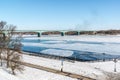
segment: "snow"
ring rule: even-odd
[[[24,37],[27,39],[33,39],[31,40],[38,39],[51,40],[67,40],[70,41],[68,40],[72,41],[70,40],[75,41],[85,41],[98,42],[114,42],[118,43],[116,42],[120,43],[120,36],[116,35],[81,35],[79,36],[51,36],[53,37],[46,36],[36,37],[38,36],[34,37]]]
[[[101,76],[104,74],[99,70],[98,70],[93,67],[88,63],[82,62],[75,62],[75,63],[64,61],[63,66],[64,64],[63,69],[63,70],[69,72],[77,74],[79,74],[90,77],[95,78],[96,78],[96,75]],[[33,63],[34,64],[43,66],[55,69],[60,70],[61,68],[61,62],[63,61],[59,60],[49,59],[45,58],[32,56],[26,55],[23,56],[25,62]]]
[[[16,76],[15,74],[15,76],[7,72],[3,69],[0,69],[0,80],[76,80],[78,79],[67,77],[68,76],[64,76],[52,73],[41,70],[36,69],[28,67],[23,68],[26,69],[21,73],[18,72]]]
[[[61,50],[51,49],[47,49],[40,52],[41,53],[45,54],[58,55],[59,56],[60,55],[64,57],[64,56],[68,56],[67,57],[72,55],[73,53],[73,51],[65,50]]]
[[[63,71],[69,72],[82,75],[85,76],[90,77],[95,79],[104,80],[106,76],[105,76],[104,72],[105,72],[112,73],[110,72],[114,73],[114,67],[115,63],[113,61],[99,62],[79,62],[75,61],[74,63],[66,61],[64,61],[63,64]],[[33,63],[34,64],[43,66],[59,70],[61,69],[61,62],[63,61],[59,60],[49,59],[40,57],[25,55],[23,57],[25,62]],[[119,60],[116,64],[117,72],[115,73],[119,73],[120,71],[120,62]]]
[[[63,41],[45,41],[41,43],[46,43],[47,45],[47,43],[49,44],[52,43],[50,44],[54,43],[52,44],[57,43],[55,44],[59,43],[58,44],[62,43],[66,43]]]
[[[110,72],[114,73],[114,63],[113,61],[99,62],[81,62],[75,61],[74,63],[72,62],[64,61],[63,64],[63,71],[69,72],[85,76],[93,78],[99,80],[105,80],[106,75],[105,77],[104,71],[105,72]],[[66,76],[56,74],[49,72],[28,67],[25,67],[25,70],[21,73],[17,72],[17,75],[15,76],[11,74],[7,73],[9,72],[3,71],[5,70],[1,68],[0,71],[0,80],[76,80],[78,79],[68,77]],[[60,70],[61,68],[61,60],[57,60],[45,58],[33,56],[27,55],[24,54],[23,56],[23,60],[26,62],[38,65],[44,66],[50,68],[57,69],[55,70]],[[116,65],[117,72],[115,73],[119,73],[120,71],[120,62],[119,60],[116,64]]]
[[[0,80],[23,80],[21,79],[20,79],[12,75],[5,71],[3,70],[5,69],[0,68]]]
[[[33,35],[32,37],[30,36],[24,36],[24,38],[30,40],[34,40],[38,39],[39,40],[43,40],[43,43],[42,41],[38,43],[30,42],[31,43],[25,42],[23,42],[24,45],[31,46],[45,47],[46,49],[39,51],[45,54],[52,54],[64,56],[70,56],[73,54],[74,50],[83,51],[87,51],[100,53],[119,54],[120,54],[120,36],[68,36],[60,37],[62,36],[48,37],[39,37],[39,38]],[[75,61],[74,63],[72,62],[64,61],[63,64],[63,71],[65,71],[81,75],[86,76],[97,79],[98,80],[105,80],[106,74],[105,76],[104,72],[113,73],[120,73],[120,62],[118,59],[118,61],[116,64],[116,68],[117,72],[114,72],[115,64],[113,61],[99,62],[81,62]],[[25,71],[24,69],[23,73],[19,73],[15,76],[7,72],[2,68],[0,68],[0,80],[76,80],[78,79],[68,77],[66,76],[56,74],[48,72],[41,70],[36,69],[28,67],[25,67]],[[34,64],[43,66],[54,69],[59,70],[60,70],[62,66],[61,65],[62,60],[57,60],[45,58],[33,56],[23,54],[23,60],[26,62]]]
[[[25,71],[21,74],[20,72],[16,77],[20,78],[18,79],[27,80],[77,80],[75,78],[71,78],[69,77],[56,74],[48,72],[41,70],[36,69],[28,67],[25,67]]]
[[[36,43],[32,42],[28,43],[27,42],[23,42],[23,45],[32,46],[36,46],[41,48],[43,47],[47,48],[39,51],[40,53],[56,55],[63,56],[71,56],[73,55],[75,51],[82,51],[84,53],[88,51],[89,52],[102,54],[100,53],[103,53],[116,55],[120,55],[120,36],[97,36],[90,36],[87,35],[83,36],[66,36],[60,37],[62,36],[54,37],[43,37],[45,36],[32,38],[30,37],[24,39],[33,40],[37,40],[41,41]],[[74,63],[64,61],[64,71],[70,72],[73,73],[79,74],[90,77],[97,79],[100,79],[105,77],[104,71],[105,72],[114,72],[114,63],[113,61],[105,62],[96,62],[92,63],[82,62],[77,62],[77,61]],[[59,70],[61,69],[61,60],[57,60],[47,59],[39,57],[36,57],[24,55],[24,60],[27,62],[33,63],[39,65],[40,65],[51,68]],[[120,72],[119,66],[120,67],[119,61],[116,65],[117,65],[117,72]],[[98,57],[100,57],[99,55]]]
[[[103,71],[110,72],[114,72],[115,64],[113,61],[107,61],[105,62],[100,62],[94,63],[90,63],[90,65],[94,67]],[[116,69],[118,74],[120,71],[120,62],[119,60],[116,64]]]

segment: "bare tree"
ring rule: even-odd
[[[15,36],[14,34],[16,26],[12,25],[7,25],[7,23],[3,21],[1,21],[0,24],[0,32],[2,35],[0,37],[0,54],[1,64],[2,66],[2,61],[3,59],[6,60],[6,66],[7,68],[11,68],[13,74],[15,74],[15,70],[22,70],[23,67],[20,67],[23,65],[21,65],[17,62],[21,61],[21,58],[22,54],[20,53],[21,47],[22,46],[21,41],[22,37],[19,35]]]
[[[20,72],[24,70],[23,65],[22,65],[19,63],[21,59],[21,54],[18,55],[18,53],[14,53],[11,57],[10,55],[9,67],[11,68],[12,72],[12,74],[16,75],[15,74],[15,70],[19,70]]]
[[[4,27],[6,26],[6,22],[2,21],[0,23],[0,62],[2,67],[2,59],[3,57],[2,56],[3,50],[5,46],[5,40],[4,42],[5,38]]]
[[[11,41],[10,46],[12,49],[8,50],[8,51],[7,55],[8,53],[7,58],[7,67],[10,67],[12,71],[12,72],[15,76],[15,70],[19,70],[20,71],[24,70],[23,67],[24,66],[19,63],[22,59],[22,58],[21,54],[22,56],[20,49],[21,51],[21,45],[22,47],[21,40],[22,39],[21,36],[20,36],[16,38],[15,38]]]

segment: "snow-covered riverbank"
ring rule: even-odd
[[[93,78],[99,80],[105,80],[106,74],[104,73],[119,73],[120,71],[120,62],[119,60],[116,64],[116,68],[117,72],[114,72],[114,63],[113,61],[99,62],[81,62],[75,61],[74,63],[66,61],[64,61],[63,64],[63,71],[65,71],[81,75]],[[18,74],[14,76],[9,73],[5,71],[1,67],[0,72],[0,79],[3,80],[42,80],[40,79],[45,80],[76,80],[78,79],[67,77],[68,76],[64,76],[52,73],[41,70],[36,69],[28,67],[25,67],[25,70],[21,73],[18,72]],[[46,67],[55,69],[60,70],[61,68],[61,60],[57,60],[45,58],[33,56],[23,54],[23,61],[34,64],[44,66]]]
[[[97,79],[101,80],[105,80],[104,79],[106,75],[105,76],[104,72],[113,73],[114,73],[114,63],[113,61],[99,62],[93,62],[95,63],[89,62],[78,62],[76,61],[75,63],[64,61],[63,70],[69,72],[78,74],[86,76]],[[48,59],[46,58],[32,56],[26,55],[22,56],[24,57],[24,61],[27,62],[33,63],[39,65],[55,69],[60,70],[61,68],[61,60]],[[116,73],[119,73],[120,71],[120,61],[118,61],[116,65],[117,71]]]

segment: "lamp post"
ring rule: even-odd
[[[117,60],[116,57],[114,60],[113,58],[114,66],[114,72],[118,72],[116,70],[116,66]]]
[[[63,72],[63,65],[64,59],[61,59],[61,72]]]

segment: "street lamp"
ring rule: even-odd
[[[115,62],[114,67],[114,72],[116,72],[116,67],[117,59],[115,57],[113,60],[114,64]]]
[[[64,59],[62,57],[61,62],[61,72],[63,72],[63,65]]]

